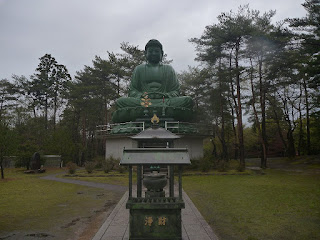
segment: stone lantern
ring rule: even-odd
[[[132,137],[134,140],[138,141],[139,148],[128,149],[124,149],[120,165],[127,165],[129,168],[129,198],[125,207],[130,210],[129,229],[129,240],[156,239],[168,239],[175,240],[182,239],[181,220],[181,209],[185,207],[182,197],[182,166],[191,164],[188,149],[184,148],[174,148],[173,145],[174,140],[180,137],[162,128],[160,128],[154,123],[152,127]],[[133,194],[132,170],[134,165],[137,169],[137,187],[136,194]],[[175,196],[174,189],[174,168],[179,169],[178,174],[178,182],[179,188],[177,196]],[[165,193],[164,189],[168,183],[169,181],[169,193]],[[142,193],[142,184],[146,189],[144,197]]]

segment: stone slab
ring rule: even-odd
[[[212,229],[204,219],[187,194],[183,190],[183,197],[186,206],[185,209],[182,209],[182,240],[217,240],[219,239]],[[113,210],[106,221],[105,221],[92,240],[129,240],[129,210],[125,208],[125,204],[128,198],[128,191],[127,191]]]

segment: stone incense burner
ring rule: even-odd
[[[167,178],[166,174],[154,172],[153,172],[149,174],[144,174],[143,179],[143,184],[147,189],[150,192],[162,192],[164,187],[167,185]]]

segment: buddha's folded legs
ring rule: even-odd
[[[193,102],[191,98],[187,96],[181,96],[183,97],[178,97],[162,99],[151,99],[151,104],[146,107],[141,105],[142,101],[141,99],[129,97],[123,97],[118,99],[116,103],[117,109],[113,114],[112,118],[114,123],[124,122],[135,121],[140,118],[152,117],[155,112],[160,118],[171,118],[177,121],[188,121],[192,119],[193,110],[192,109]]]
[[[174,107],[187,108],[192,109],[193,105],[193,101],[192,101],[191,97],[185,96],[180,96],[182,97],[177,97],[161,99],[150,99],[151,105],[149,106],[154,107]],[[143,101],[139,98],[127,97],[122,97],[118,99],[117,98],[116,105],[118,110],[122,108],[135,107],[142,106]]]

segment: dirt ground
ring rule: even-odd
[[[104,222],[108,217],[116,205],[118,201],[111,200],[107,200],[105,204],[102,208],[95,211],[89,216],[75,218],[67,223],[62,224],[58,224],[51,229],[28,232],[29,231],[15,231],[3,236],[0,236],[0,240],[63,240],[91,240]]]
[[[86,222],[84,222],[78,226],[75,230],[75,234],[74,238],[71,239],[74,240],[91,240],[95,235],[100,228],[101,226],[108,217],[112,211],[116,204],[116,203],[113,204],[108,206],[103,209],[90,217]]]

